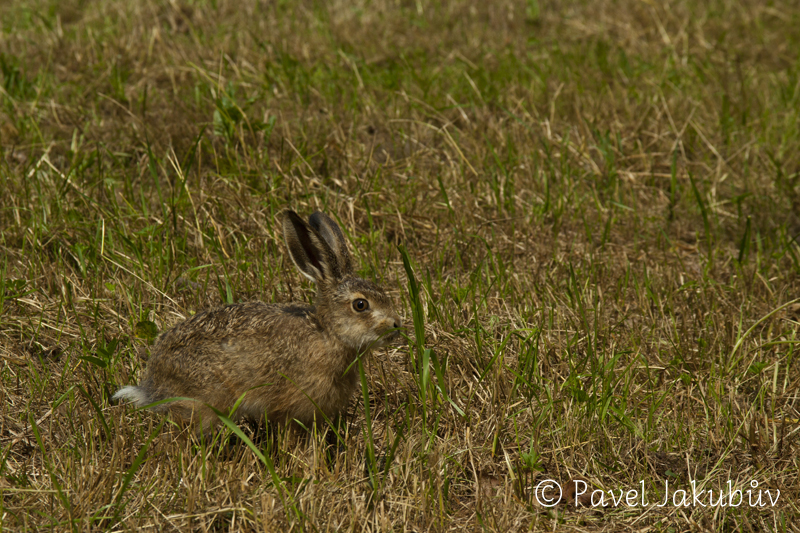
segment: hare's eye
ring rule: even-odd
[[[353,301],[353,309],[358,312],[362,312],[367,310],[369,308],[369,304],[367,300],[363,299],[357,299]]]

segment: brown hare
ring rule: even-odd
[[[201,312],[161,335],[155,344],[143,379],[139,385],[122,387],[112,398],[128,400],[139,406],[174,397],[192,398],[160,404],[152,409],[161,412],[170,412],[184,419],[202,420],[202,430],[210,430],[219,420],[210,406],[227,413],[244,394],[235,416],[281,422],[296,420],[308,426],[315,418],[323,423],[322,413],[329,418],[338,416],[347,406],[357,387],[358,371],[354,363],[358,357],[399,337],[400,319],[393,309],[391,301],[380,286],[356,276],[343,234],[337,224],[325,214],[316,211],[305,221],[292,210],[282,213],[284,239],[290,255],[298,270],[317,285],[315,305],[247,303],[228,305]]]

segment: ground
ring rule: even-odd
[[[0,330],[0,527],[5,530],[356,531],[797,531],[800,363],[795,358],[800,322],[800,9],[795,2],[598,0],[405,1],[25,0],[0,4]],[[362,389],[353,399],[338,435],[243,423],[201,441],[168,418],[110,402],[113,391],[142,377],[155,336],[201,310],[232,301],[312,301],[315,288],[293,268],[283,245],[278,214],[288,206],[305,215],[321,209],[341,223],[360,274],[384,285],[408,325],[403,345],[377,351],[363,364]],[[548,479],[563,485],[563,502],[549,508],[540,489]]]

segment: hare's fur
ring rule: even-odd
[[[160,404],[155,410],[172,413],[184,419],[202,419],[202,427],[209,428],[216,424],[217,418],[210,406],[227,413],[244,394],[235,416],[256,419],[264,417],[277,422],[296,420],[306,425],[314,421],[337,416],[346,408],[358,384],[358,372],[354,363],[359,356],[395,337],[402,324],[385,292],[377,285],[354,275],[345,239],[336,223],[321,212],[313,213],[307,223],[291,210],[283,214],[284,236],[289,253],[299,270],[318,285],[315,306],[296,303],[271,305],[258,302],[229,305],[199,313],[160,336],[155,345],[144,378],[139,385],[122,387],[113,397],[142,406],[173,397],[191,398]],[[359,310],[361,299],[367,303],[367,309]]]

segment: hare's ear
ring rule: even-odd
[[[314,230],[324,239],[336,257],[340,272],[344,275],[352,272],[352,265],[345,238],[340,228],[335,221],[325,214],[318,211],[309,216],[309,223]]]
[[[329,283],[342,278],[336,256],[322,236],[293,211],[288,210],[283,213],[283,224],[284,238],[290,255],[297,268],[308,278],[318,284]]]

